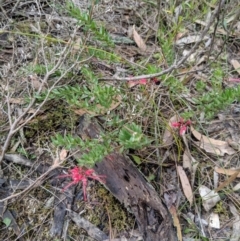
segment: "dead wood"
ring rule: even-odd
[[[71,209],[72,204],[74,196],[75,186],[72,186],[67,189],[67,190],[63,192],[59,192],[55,195],[54,206],[54,212],[53,223],[51,228],[50,233],[52,237],[60,237],[62,234],[65,218],[65,217],[67,210],[67,209]],[[67,182],[66,180],[66,182],[65,185]]]
[[[75,222],[78,227],[82,228],[87,231],[88,235],[96,240],[100,241],[104,240],[108,238],[106,234],[99,229],[87,220],[85,219],[75,212],[69,210],[69,212],[68,214],[73,221]]]
[[[150,184],[145,179],[136,166],[126,157],[118,153],[112,153],[95,165],[94,170],[99,175],[104,175],[106,178],[105,187],[129,210],[135,215],[139,229],[145,241],[155,241],[159,240],[164,241],[170,241],[177,240],[176,235],[173,229],[172,220],[166,208],[163,204],[158,194]],[[95,120],[91,120],[87,117],[83,117],[80,122],[78,132],[83,137],[97,138],[102,130],[101,128]]]

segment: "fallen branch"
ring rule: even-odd
[[[87,220],[82,217],[78,214],[70,210],[68,210],[70,218],[75,222],[78,227],[82,228],[87,231],[88,235],[93,238],[99,241],[100,241],[104,240],[108,238],[106,234],[99,229]]]

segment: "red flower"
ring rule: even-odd
[[[148,81],[147,79],[139,79],[141,80],[132,81],[128,81],[128,87],[131,88],[135,86],[136,85],[145,85],[149,82]]]
[[[159,84],[159,80],[155,77],[153,78],[151,78],[149,82],[148,79],[144,78],[139,80],[132,80],[128,81],[128,87],[131,88],[137,85],[147,85],[148,83],[152,83]]]
[[[88,178],[96,180],[102,183],[104,182],[104,178],[106,177],[102,176],[94,175],[94,170],[92,169],[84,169],[83,167],[77,166],[70,170],[69,169],[69,174],[58,176],[59,178],[70,177],[72,178],[72,182],[71,182],[62,189],[62,191],[64,191],[71,186],[80,183],[78,182],[82,182],[82,185],[84,198],[85,202],[87,199],[86,190],[88,179]]]
[[[191,125],[191,121],[190,120],[184,121],[184,120],[183,118],[179,118],[181,119],[177,122],[175,122],[171,123],[172,127],[177,128],[179,128],[179,133],[180,135],[184,135],[187,130],[187,127]]]

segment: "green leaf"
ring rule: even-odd
[[[142,162],[141,158],[135,155],[131,155],[131,156],[135,162],[136,162],[139,166]]]
[[[120,131],[119,134],[119,141],[122,146],[127,149],[138,149],[151,143],[151,140],[146,137],[142,132],[141,128],[137,125],[134,123],[133,123],[125,125]]]
[[[156,176],[154,174],[150,174],[147,179],[148,179],[149,183],[150,182],[154,180]]]
[[[3,219],[3,223],[7,226],[5,227],[9,227],[11,223],[11,219],[7,217]]]

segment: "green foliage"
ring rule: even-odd
[[[119,138],[119,142],[121,145],[122,146],[127,149],[138,149],[151,143],[151,140],[146,137],[142,132],[141,128],[137,125],[135,123],[131,123],[126,125],[120,130],[118,138]]]
[[[212,86],[213,89],[216,90],[221,90],[222,88],[222,80],[224,76],[224,74],[222,68],[218,67],[214,67],[213,76],[211,79],[211,82],[210,82]]]
[[[170,93],[173,94],[179,94],[183,92],[184,91],[186,91],[186,89],[183,84],[178,80],[180,79],[178,79],[173,76],[166,76],[163,82],[164,86],[168,87]]]
[[[18,147],[17,149],[17,153],[22,155],[26,157],[30,160],[32,160],[36,158],[36,155],[32,154],[29,154],[24,147]]]
[[[197,99],[195,100],[198,106],[199,111],[201,111],[205,113],[205,117],[208,119],[212,118],[218,111],[223,110],[228,106],[235,101],[240,99],[240,86],[235,87],[237,88],[228,88],[224,90],[215,91],[217,90],[215,90],[205,93]]]
[[[9,227],[11,223],[11,219],[7,217],[3,219],[3,223],[7,226],[5,227]]]
[[[105,136],[105,135],[101,136],[101,139],[82,140],[79,136],[74,136],[70,134],[64,136],[57,134],[52,138],[52,142],[55,146],[59,147],[63,147],[69,150],[74,150],[78,149],[81,150],[82,155],[80,159],[77,160],[80,165],[88,166],[89,167],[93,166],[96,162],[101,160],[112,151],[111,144],[114,141],[118,142],[121,146],[122,150],[131,148],[132,149],[138,149],[143,147],[151,143],[151,140],[146,137],[142,132],[140,127],[134,123],[125,125],[120,131],[118,138],[114,138],[114,136],[109,135]]]
[[[100,106],[108,109],[112,104],[116,97],[118,93],[117,89],[115,87],[97,83],[99,81],[90,69],[86,67],[82,68],[82,73],[85,77],[88,82],[88,85],[84,85],[82,86],[78,85],[70,86],[56,87],[48,96],[49,100],[65,100],[71,107],[78,108],[84,108],[90,111],[94,111],[96,113],[101,113],[102,109]],[[38,101],[42,101],[47,97],[47,92],[35,96]]]
[[[20,69],[20,73],[25,74],[34,73],[38,75],[44,76],[47,72],[47,71],[51,71],[51,69],[55,66],[51,65],[48,65],[48,66],[41,64],[29,64],[28,66],[21,68]],[[55,71],[51,76],[52,77],[61,76],[61,72],[63,72],[59,69]]]
[[[59,87],[57,85],[51,92],[46,91],[34,96],[36,98],[36,102],[40,103],[47,98],[48,102],[53,99],[58,104],[62,99],[70,108],[78,108],[97,113],[101,113],[104,109],[108,110],[119,94],[119,92],[114,86],[107,85],[103,82],[99,82],[97,76],[86,66],[80,66],[84,84],[67,85]],[[84,50],[84,57],[88,58],[92,56],[112,62],[113,61],[119,61],[120,59],[116,54],[108,52],[106,49],[114,46],[113,42],[103,25],[95,21],[92,17],[92,9],[93,5],[84,13],[79,7],[75,6],[73,2],[68,1],[65,9],[69,15],[78,20],[77,24],[84,33],[85,35],[85,40],[83,48]],[[61,136],[59,134],[52,138],[52,142],[57,146],[62,146],[68,149],[73,149],[80,148],[83,153],[80,160],[78,161],[80,165],[91,166],[96,162],[105,156],[111,151],[110,144],[106,139],[83,141],[79,137],[71,136],[73,135]],[[25,74],[31,72],[35,73],[38,75],[44,75],[55,66],[49,62],[49,65],[37,64],[33,65],[29,65],[25,68],[21,70]],[[62,72],[60,68],[54,72],[51,77],[61,76]],[[89,41],[93,42],[102,46],[100,48],[89,45]],[[28,102],[31,101],[29,97]],[[52,122],[48,122],[52,125]]]
[[[160,38],[160,45],[162,49],[164,56],[165,57],[168,64],[171,65],[173,63],[175,55],[174,54],[173,47],[172,43],[174,42],[173,39],[173,37],[169,37],[169,40],[166,41],[166,36],[162,37],[164,38]]]
[[[86,47],[88,51],[88,55],[90,56],[94,56],[95,57],[103,60],[107,60],[111,63],[112,62],[118,62],[122,59],[120,57],[113,53],[108,52],[104,50],[89,46],[87,47]]]
[[[79,165],[83,165],[89,167],[93,166],[95,163],[101,160],[112,151],[111,147],[110,146],[110,141],[106,139],[102,139],[101,141],[96,139],[88,140],[83,141],[80,137],[71,135],[69,134],[65,136],[63,136],[59,134],[58,134],[54,137],[52,137],[52,141],[54,145],[58,147],[60,146],[65,148],[68,150],[80,149],[82,154],[81,158],[77,160],[79,164]]]
[[[81,26],[85,33],[89,33],[92,32],[93,34],[93,38],[94,38],[99,41],[105,42],[109,45],[113,46],[114,45],[112,40],[107,32],[103,26],[98,26],[98,24],[93,20],[91,15],[91,11],[87,12],[83,12],[71,2],[69,0],[66,7],[69,14],[69,15],[78,20],[78,25]]]
[[[198,92],[199,93],[203,93],[204,92],[206,87],[206,83],[202,81],[197,81],[196,84],[196,89]]]
[[[185,111],[187,112],[183,112],[181,115],[181,116],[184,120],[188,120],[192,119],[195,115],[195,112],[193,111]]]
[[[158,67],[154,64],[152,64],[148,63],[146,66],[146,71],[143,73],[148,74],[152,74],[157,73],[162,71],[162,69]]]

